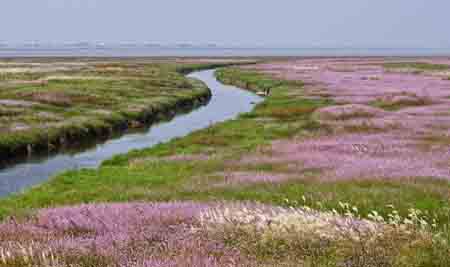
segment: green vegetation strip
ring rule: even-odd
[[[446,64],[437,64],[418,62],[396,62],[394,63],[387,63],[383,64],[384,67],[390,69],[415,69],[419,71],[442,71],[449,70],[450,66]]]

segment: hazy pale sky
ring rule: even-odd
[[[450,0],[277,0],[191,0],[128,0],[2,0],[0,18],[0,40],[16,42],[37,40],[55,42],[90,41],[113,42],[155,42],[172,43],[179,42],[259,45],[276,46],[320,46],[337,47],[348,46],[371,47],[450,47]]]

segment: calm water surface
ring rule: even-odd
[[[169,122],[157,124],[153,126],[145,132],[126,134],[120,137],[95,146],[83,152],[75,153],[63,153],[44,157],[32,158],[25,162],[0,170],[0,198],[12,193],[19,192],[27,188],[45,181],[56,174],[65,170],[85,168],[96,168],[105,160],[115,155],[129,152],[130,150],[150,147],[162,142],[166,142],[176,137],[182,137],[196,130],[208,127],[212,124],[235,118],[238,114],[251,111],[255,103],[262,102],[262,98],[242,89],[221,84],[215,79],[213,70],[194,73],[188,76],[202,80],[206,83],[213,93],[213,97],[207,105],[189,113],[178,116]]]

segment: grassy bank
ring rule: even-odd
[[[322,181],[320,177],[322,170],[293,168],[293,162],[262,163],[251,159],[272,155],[271,144],[277,140],[312,138],[332,133],[333,129],[323,125],[314,119],[312,115],[318,108],[333,104],[329,99],[307,99],[303,94],[304,85],[300,82],[281,80],[254,71],[235,68],[228,68],[217,71],[217,78],[225,83],[237,85],[254,91],[270,88],[273,94],[251,112],[242,115],[237,119],[218,124],[176,140],[147,149],[117,156],[106,162],[98,169],[65,172],[46,183],[23,193],[0,201],[0,216],[4,218],[9,215],[30,214],[34,209],[88,203],[151,201],[157,202],[191,200],[200,202],[231,201],[255,201],[272,205],[297,208],[305,206],[320,211],[336,210],[340,213],[353,212],[355,216],[365,218],[374,217],[374,210],[387,220],[396,213],[401,218],[410,218],[412,213],[434,224],[432,232],[442,234],[444,242],[434,243],[436,239],[416,240],[416,236],[392,233],[386,238],[365,237],[360,233],[359,239],[330,241],[325,238],[290,235],[285,236],[269,235],[238,228],[216,229],[208,234],[210,239],[223,241],[226,248],[237,248],[244,254],[253,258],[263,266],[348,266],[362,267],[371,266],[447,266],[449,213],[449,182],[421,178],[382,180],[358,180]],[[262,173],[272,179],[256,181],[249,179],[245,174],[256,176]],[[417,215],[417,208],[422,212]]]
[[[78,146],[82,140],[104,139],[119,131],[132,127],[137,128],[171,116],[178,112],[206,103],[210,97],[210,91],[200,82],[185,78],[184,73],[226,65],[230,63],[187,63],[165,62],[161,63],[99,62],[56,62],[50,63],[19,63],[7,62],[0,70],[0,121],[0,162],[34,153],[53,151],[63,147]]]
[[[26,193],[17,195],[1,201],[0,209],[3,217],[7,215],[21,210],[62,205],[93,202],[147,200],[169,200],[193,198],[200,200],[232,197],[237,194],[233,189],[228,192],[221,190],[196,190],[186,190],[185,185],[195,182],[196,177],[210,175],[228,168],[223,159],[237,159],[246,153],[254,151],[269,144],[272,140],[291,137],[300,133],[307,134],[321,130],[318,124],[310,118],[310,113],[316,108],[327,104],[327,101],[319,101],[307,100],[300,97],[302,88],[302,83],[272,80],[273,84],[278,83],[276,92],[263,103],[257,106],[253,112],[244,114],[237,119],[218,124],[203,130],[195,132],[184,138],[174,140],[168,143],[158,145],[149,149],[134,151],[124,155],[119,155],[104,163],[102,167],[97,170],[87,170],[67,172],[36,188],[30,189]],[[194,157],[199,156],[218,156],[218,159],[180,161],[168,159],[172,156],[179,156]],[[297,92],[299,96],[294,98],[285,96],[293,92]],[[218,73],[219,77],[228,74],[228,70],[223,70]],[[249,76],[258,81],[256,73],[248,73]],[[220,177],[210,177],[216,181]],[[266,117],[269,121],[259,120]]]

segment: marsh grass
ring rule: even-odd
[[[436,225],[429,231],[434,235],[440,234],[440,239],[393,231],[381,236],[358,233],[358,240],[341,238],[337,241],[297,232],[288,227],[283,235],[257,231],[251,226],[236,224],[207,233],[208,240],[222,241],[229,248],[238,248],[251,259],[257,262],[256,266],[337,266],[358,267],[431,266],[448,267],[450,230],[449,182],[426,177],[412,177],[408,179],[379,179],[371,176],[366,179],[324,181],[320,179],[321,170],[313,170],[308,173],[308,179],[301,178],[279,183],[266,183],[227,187],[211,187],[211,183],[225,182],[226,177],[216,174],[237,171],[262,171],[276,174],[303,175],[292,171],[287,163],[268,164],[260,163],[251,164],[239,162],[247,154],[271,155],[270,145],[274,140],[330,133],[329,126],[323,125],[311,117],[314,110],[333,103],[328,100],[303,99],[299,93],[295,98],[289,93],[293,91],[302,92],[302,84],[278,80],[251,71],[232,68],[219,70],[217,76],[220,80],[238,85],[243,84],[250,90],[258,90],[259,86],[272,86],[272,95],[252,111],[234,120],[228,121],[154,147],[117,156],[107,161],[98,169],[65,172],[40,186],[30,189],[25,192],[0,201],[0,217],[4,218],[38,208],[90,203],[144,201],[174,201],[191,200],[201,202],[255,202],[287,208],[301,208],[306,206],[318,212],[330,212],[334,210],[344,214],[357,207],[357,218],[377,220],[381,217],[388,221],[394,210],[402,218],[409,218],[413,210],[417,218],[426,217]],[[213,155],[217,156],[200,160],[167,160],[171,155]],[[241,266],[237,263],[229,266]]]
[[[1,250],[0,267],[119,267],[118,263],[111,258],[99,255],[93,252],[87,253],[65,253],[49,251],[38,251],[34,252],[32,247],[23,247],[19,253],[5,250]]]
[[[253,200],[280,205],[285,197],[297,200],[303,195],[309,195],[316,200],[323,199],[326,208],[336,208],[339,201],[347,201],[359,205],[364,212],[375,208],[383,213],[386,205],[395,204],[401,212],[406,212],[410,208],[420,208],[444,218],[447,211],[448,183],[444,181],[421,179],[387,181],[383,180],[318,182],[312,178],[310,183],[302,179],[297,182],[274,185],[257,185],[240,188],[207,190],[201,189],[190,191],[183,190],[181,185],[189,184],[192,178],[228,171],[230,167],[226,159],[235,161],[245,155],[262,151],[274,140],[316,133],[327,133],[327,127],[310,118],[307,113],[303,114],[303,106],[307,111],[325,105],[323,101],[283,98],[283,94],[289,92],[286,86],[274,91],[273,99],[269,98],[249,113],[241,116],[237,119],[218,124],[164,144],[148,149],[133,151],[127,154],[117,156],[103,163],[102,167],[97,170],[84,170],[67,172],[38,187],[31,189],[24,193],[0,201],[0,213],[3,217],[24,209],[92,202],[109,202],[143,200],[153,200],[157,201],[183,199],[212,200],[220,199],[233,200]],[[267,117],[267,110],[278,109],[286,104],[302,109],[302,114],[293,116],[292,121],[275,119],[269,123],[257,119]],[[174,161],[166,160],[160,161],[150,160],[135,164],[136,160],[143,159],[165,158],[175,155],[211,154],[220,155],[210,160]],[[263,167],[264,169],[277,171],[283,173],[283,165]],[[238,170],[256,170],[251,166],[241,166]],[[442,221],[443,226],[448,218]]]
[[[448,136],[444,134],[428,134],[417,139],[417,142],[418,140],[417,146],[421,151],[426,152],[431,152],[436,149],[441,150],[443,148],[448,150],[448,148],[450,144],[450,136]]]
[[[0,91],[0,99],[17,102],[16,106],[12,103],[6,107],[0,106],[0,123],[2,127],[0,139],[0,161],[19,156],[25,156],[31,152],[35,153],[60,148],[64,146],[75,145],[81,140],[100,138],[130,127],[139,127],[171,116],[182,109],[192,108],[200,103],[205,103],[210,96],[208,88],[201,82],[187,78],[183,75],[192,71],[227,65],[232,63],[197,64],[167,63],[130,63],[124,62],[87,63],[81,68],[77,66],[65,71],[47,72],[39,72],[39,66],[36,72],[18,73],[0,72],[2,80],[17,82],[49,78],[43,84],[26,83],[9,84]]]
[[[0,71],[0,81],[15,81],[13,80],[22,81],[31,81],[39,79],[45,76],[41,73],[19,72],[20,73],[2,72]]]
[[[39,218],[53,221],[48,231],[40,234],[51,236],[42,239],[24,236],[22,231],[15,235],[0,251],[0,266],[75,267],[105,267],[128,266],[138,267],[155,266],[194,267],[203,266],[208,267],[231,266],[239,267],[268,266],[315,266],[319,267],[334,266],[366,267],[423,266],[447,266],[448,241],[433,232],[435,222],[419,210],[410,209],[406,216],[401,216],[393,205],[388,216],[381,216],[376,210],[372,210],[366,219],[362,219],[358,207],[341,201],[338,208],[332,211],[318,211],[306,205],[306,198],[302,196],[303,204],[286,199],[284,207],[251,203],[219,203],[212,205],[198,205],[191,202],[182,203],[130,204],[120,207],[121,211],[129,215],[129,224],[113,227],[118,220],[116,210],[119,206],[102,205],[98,210],[93,206],[53,209],[52,216],[40,214]],[[65,220],[71,220],[73,224],[81,224],[96,230],[79,236],[63,236],[51,234],[65,228]],[[70,210],[84,209],[83,216],[68,213],[63,217],[59,216]],[[104,242],[96,243],[97,239],[102,240],[106,235],[113,245]],[[22,229],[33,229],[33,225],[18,225]],[[81,246],[65,248],[63,244],[74,244]],[[116,245],[116,240],[127,241]],[[103,216],[98,216],[95,211],[101,212]],[[50,225],[43,223],[41,227]]]
[[[415,69],[420,72],[425,71],[442,71],[450,69],[450,66],[445,64],[435,64],[419,62],[398,62],[394,63],[387,63],[383,64],[384,67],[388,69]]]
[[[429,260],[435,255],[447,255],[449,247],[448,243],[430,232],[433,227],[418,210],[411,210],[406,217],[399,216],[397,211],[393,208],[387,217],[380,216],[377,211],[372,211],[369,220],[361,220],[358,208],[347,203],[340,203],[340,208],[331,212],[318,213],[306,205],[299,208],[274,208],[246,205],[240,208],[226,208],[223,212],[211,211],[205,214],[203,221],[207,228],[210,238],[222,240],[227,246],[237,248],[246,255],[250,255],[260,266],[340,266],[363,267],[371,266],[376,267],[384,266],[388,267],[399,266],[445,266],[448,262],[445,257],[440,260]]]
[[[413,95],[412,98],[399,99],[398,101],[394,101],[379,99],[372,102],[369,104],[375,107],[381,108],[388,111],[397,111],[402,109],[403,108],[420,106],[424,106],[433,104],[433,103],[432,99],[427,96],[421,96]]]
[[[430,134],[430,135],[423,137],[421,140],[426,143],[429,144],[434,145],[432,144],[439,145],[450,145],[450,136],[437,134]]]
[[[385,132],[387,128],[380,127],[375,125],[369,121],[367,121],[367,120],[357,124],[345,125],[342,127],[344,132],[353,133],[374,133]],[[389,128],[394,129],[395,127],[396,126],[392,126]]]

